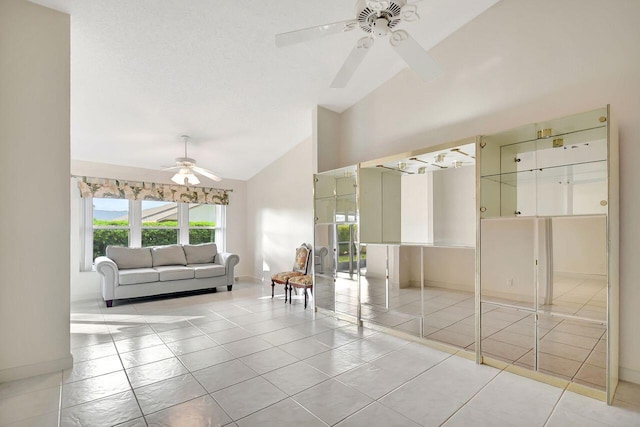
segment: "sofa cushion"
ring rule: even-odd
[[[115,262],[119,269],[145,268],[149,268],[153,266],[151,252],[150,248],[132,248],[108,245],[106,249],[106,256]]]
[[[217,247],[215,243],[204,243],[206,244],[192,245],[185,245],[183,246],[186,257],[187,264],[202,264],[213,263],[217,252]]]
[[[159,279],[161,282],[166,281],[188,279],[194,279],[194,270],[191,268],[183,266],[162,266],[153,268],[159,273]]]
[[[194,270],[195,274],[195,278],[206,278],[222,276],[226,274],[225,267],[221,265],[217,264],[196,264],[187,266],[190,267]]]
[[[149,268],[142,268],[138,269],[119,270],[119,285],[132,285],[144,283],[157,282],[159,278],[159,274],[155,269]]]
[[[181,245],[169,245],[167,246],[152,247],[151,250],[153,261],[153,267],[161,266],[174,265],[181,265],[183,266],[187,264],[185,254],[183,249]]]

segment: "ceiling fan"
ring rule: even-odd
[[[367,35],[359,40],[331,84],[330,88],[344,88],[348,83],[372,46],[376,38],[389,37],[389,42],[399,56],[419,75],[426,81],[430,80],[441,74],[441,67],[405,30],[394,30],[402,21],[411,22],[419,19],[416,5],[405,0],[358,0],[355,7],[355,18],[348,20],[276,35],[276,47],[282,47],[312,40],[328,35],[351,31],[358,27]]]
[[[164,171],[177,170],[176,174],[171,179],[174,183],[181,185],[196,185],[200,183],[200,181],[194,173],[196,173],[215,181],[220,181],[223,179],[210,171],[197,166],[195,159],[187,157],[187,144],[190,138],[190,137],[186,135],[181,136],[184,142],[184,157],[180,157],[176,158],[176,166],[165,168]]]

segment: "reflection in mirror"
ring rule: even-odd
[[[315,288],[313,292],[316,306],[325,309],[333,311],[335,308],[335,293],[334,274],[336,266],[334,254],[335,240],[335,225],[331,224],[316,224],[314,236],[315,244],[314,263],[315,275]]]
[[[361,238],[364,243],[407,243],[470,246],[475,245],[475,142],[471,142],[459,146],[411,155],[410,157],[372,163],[361,168],[360,177]]]
[[[481,319],[482,339],[481,349],[483,357],[488,357],[529,369],[535,370],[535,315],[531,311],[514,309],[483,303]]]
[[[464,349],[473,344],[475,336],[474,293],[475,263],[475,138],[461,144],[435,147],[429,151],[415,152],[405,157],[371,162],[361,167],[360,174],[361,241],[367,243],[367,271],[361,276],[362,306],[363,319],[404,332]]]
[[[546,312],[564,314],[606,323],[607,274],[606,231],[606,216],[558,217],[546,220],[550,230],[541,239],[541,247],[551,253],[546,256],[548,260],[547,269],[553,273],[544,280],[540,280],[538,290],[540,309]],[[550,241],[544,243],[544,237]]]
[[[396,245],[380,245],[370,244],[362,247],[366,248],[367,268],[361,270],[360,284],[361,288],[362,314],[363,319],[389,328],[393,328],[420,337],[421,327],[420,315],[421,311],[419,286],[412,286],[408,272],[414,268],[408,252],[412,248]]]
[[[604,390],[606,382],[606,327],[601,323],[582,321],[539,314],[538,371],[591,387]]]
[[[537,223],[545,221],[534,218],[497,218],[481,220],[481,227],[482,238],[481,245],[481,301],[500,303],[517,307],[534,308],[536,275],[535,264],[536,232]]]
[[[457,347],[474,351],[473,345],[475,340],[475,295],[474,291],[475,271],[475,250],[471,247],[424,247],[423,252],[424,283],[423,296],[424,318],[424,337]],[[419,282],[419,271],[411,272]]]
[[[356,193],[357,167],[349,167],[315,175],[315,229],[314,242],[315,250],[314,261],[316,306],[341,313],[357,316],[358,303],[356,274],[357,270],[357,214]]]

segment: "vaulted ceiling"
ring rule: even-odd
[[[386,43],[377,43],[345,89],[330,89],[329,85],[362,33],[357,30],[283,48],[275,48],[274,34],[354,18],[355,0],[324,0],[320,2],[293,0],[266,1],[262,0],[221,1],[217,0],[33,0],[37,3],[71,14],[71,122],[71,159],[151,169],[173,164],[174,158],[183,155],[181,134],[191,135],[189,155],[197,160],[199,166],[212,170],[224,178],[246,180],[312,134],[311,116],[314,107],[319,104],[340,113],[356,103],[407,66]],[[423,0],[417,2],[420,21],[401,24],[427,51],[499,0]],[[438,85],[437,78],[428,84]]]

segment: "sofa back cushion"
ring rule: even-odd
[[[153,264],[151,252],[150,248],[134,248],[114,246],[109,245],[106,249],[106,256],[115,262],[119,269],[146,268],[151,268]]]
[[[170,245],[166,246],[151,247],[151,251],[153,260],[153,267],[169,265],[186,265],[185,253],[181,245]]]
[[[187,264],[198,264],[213,263],[217,252],[217,247],[215,243],[204,243],[206,244],[192,245],[185,245],[183,246],[186,257]]]

